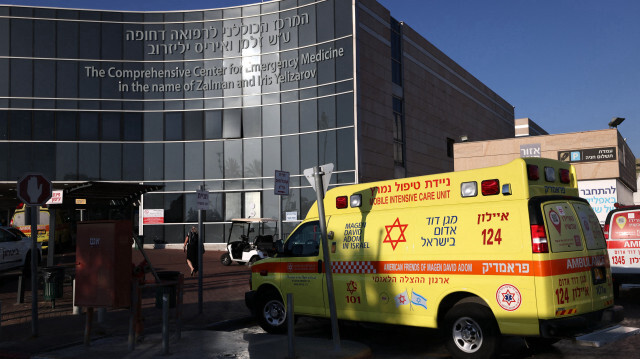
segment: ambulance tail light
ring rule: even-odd
[[[560,182],[563,183],[567,184],[570,183],[571,179],[570,172],[568,169],[560,169],[559,172]]]
[[[605,239],[608,240],[609,238],[609,224],[605,224],[603,230]]]
[[[539,170],[537,165],[533,165],[529,164],[527,166],[527,170],[528,178],[529,180],[533,180],[535,181],[539,180],[540,176],[539,175]]]
[[[340,197],[336,197],[336,208],[339,209],[347,208],[349,203],[348,198],[347,196],[338,196]]]
[[[499,180],[495,179],[491,180],[486,180],[482,181],[481,186],[481,190],[482,194],[486,196],[499,194],[500,192]]]
[[[543,225],[531,225],[532,249],[532,253],[549,253],[549,249],[545,230]]]

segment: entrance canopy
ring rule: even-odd
[[[63,201],[76,203],[76,199],[86,199],[88,204],[117,205],[128,205],[138,200],[142,194],[162,189],[164,185],[148,185],[133,183],[91,182],[77,184],[73,186],[64,188],[63,197]]]
[[[116,206],[129,205],[137,201],[142,194],[162,189],[164,185],[149,185],[134,183],[90,182],[68,184],[54,183],[54,190],[63,190],[63,204],[75,204],[75,199],[86,199],[88,205],[94,204],[99,205]],[[0,184],[0,209],[15,209],[20,202],[17,198],[16,190],[17,182],[5,182]]]

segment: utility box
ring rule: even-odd
[[[77,306],[118,308],[129,307],[131,300],[132,262],[132,222],[127,220],[119,220],[117,221],[93,221],[81,222],[77,223],[76,270],[75,277],[76,283],[75,302]]]

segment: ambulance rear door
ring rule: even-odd
[[[551,293],[545,293],[542,287],[542,295],[553,295],[553,308],[539,308],[541,317],[550,318],[558,318],[589,313],[612,303],[606,303],[609,297],[611,280],[606,263],[606,244],[596,216],[590,206],[585,202],[562,200],[543,202],[542,207],[549,246],[549,271],[544,279],[550,286]]]

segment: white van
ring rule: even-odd
[[[604,231],[607,244],[613,279],[614,293],[616,297],[619,293],[619,288],[621,284],[640,284],[640,206],[623,206],[609,212],[605,221]]]

